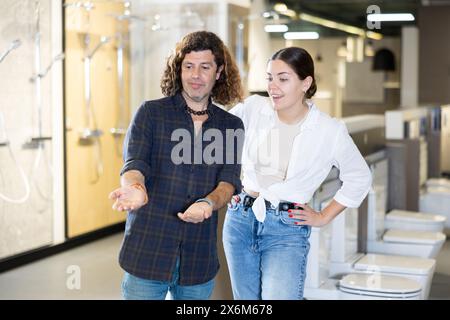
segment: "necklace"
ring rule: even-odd
[[[199,116],[208,114],[210,112],[206,109],[207,110],[197,111],[196,111],[191,108],[186,104],[185,107],[188,112],[195,115]]]

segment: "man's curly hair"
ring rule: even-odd
[[[214,101],[225,106],[230,106],[242,101],[243,97],[243,91],[239,71],[236,64],[229,51],[220,38],[212,32],[202,31],[198,31],[186,35],[176,46],[175,52],[168,57],[165,70],[161,80],[161,85],[162,93],[166,96],[171,96],[176,94],[182,90],[181,72],[181,66],[186,54],[195,51],[211,50],[218,68],[223,65],[223,69],[211,92],[211,96]]]

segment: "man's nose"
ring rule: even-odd
[[[192,71],[191,75],[193,79],[194,78],[198,78],[200,74],[200,69],[198,68],[193,68]]]

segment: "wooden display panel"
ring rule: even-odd
[[[117,35],[120,29],[127,30],[126,21],[119,22],[113,15],[123,14],[125,6],[121,3],[103,3],[97,2],[92,10],[67,6],[65,9],[65,50],[66,54],[65,65],[65,104],[66,126],[66,168],[67,190],[67,237],[73,237],[124,221],[125,215],[111,209],[112,204],[108,197],[108,193],[119,186],[119,173],[123,163],[121,152],[124,137],[114,138],[110,130],[117,126],[117,118],[119,114],[119,90],[117,66],[117,52],[118,40]],[[87,145],[80,144],[80,132],[87,127],[93,128],[92,122],[88,127],[86,123],[86,108],[84,82],[84,65],[83,58],[86,54],[84,41],[86,33],[90,35],[90,51],[96,47],[102,36],[110,36],[110,41],[97,50],[91,61],[91,105],[94,111],[97,128],[103,132],[100,138],[100,149],[95,144]],[[125,94],[124,98],[125,112],[124,123],[128,127],[129,119],[129,92],[128,81],[129,77],[128,50],[125,45],[124,56],[124,72]],[[96,180],[96,169],[98,162],[97,151],[100,151],[103,164],[103,171]]]

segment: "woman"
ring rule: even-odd
[[[292,46],[276,52],[269,61],[267,67],[267,90],[271,99],[253,95],[229,111],[243,119],[246,133],[242,162],[244,191],[230,202],[224,224],[223,241],[235,299],[302,299],[311,227],[320,227],[327,224],[347,207],[358,207],[366,196],[371,186],[371,173],[365,161],[349,135],[344,123],[319,111],[310,99],[316,91],[313,60],[306,50]],[[338,167],[343,184],[327,207],[318,213],[307,205],[316,190],[326,178],[332,166]]]

